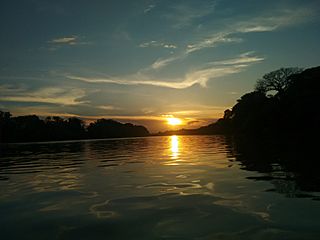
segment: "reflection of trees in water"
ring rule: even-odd
[[[263,145],[257,141],[242,141],[232,138],[226,138],[231,147],[228,155],[233,156],[240,164],[243,170],[254,171],[264,174],[256,177],[248,177],[256,181],[270,181],[274,186],[274,188],[269,190],[284,194],[288,197],[315,197],[311,195],[303,192],[320,192],[320,184],[319,169],[314,163],[313,159],[318,157],[309,150],[305,148],[285,150],[269,145],[265,141]]]

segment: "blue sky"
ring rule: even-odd
[[[178,127],[195,127],[206,124],[222,116],[225,109],[231,107],[241,95],[253,89],[255,81],[264,74],[281,67],[311,67],[319,65],[320,47],[320,1],[272,0],[268,1],[194,0],[181,1],[167,0],[132,1],[126,0],[109,1],[87,0],[32,0],[26,1],[2,0],[0,11],[0,24],[2,32],[0,38],[0,109],[12,112],[14,115],[35,114],[43,116],[49,115],[76,116],[86,119],[111,118],[122,121],[144,124],[152,131],[170,129],[165,123],[165,117],[171,115],[182,119],[184,125]]]

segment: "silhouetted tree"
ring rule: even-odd
[[[82,139],[86,137],[86,133],[85,126],[84,122],[80,119],[73,117],[72,118],[68,118],[64,123],[65,133],[67,138],[72,139]]]
[[[225,119],[231,119],[232,117],[232,111],[230,109],[226,109],[224,112],[224,113],[223,119],[227,120]]]
[[[45,135],[46,137],[46,127],[44,121],[39,118],[38,116],[34,115],[29,115],[25,116],[20,116],[11,118],[10,122],[10,126],[8,130],[8,136],[9,142],[18,142],[37,141],[41,140]]]
[[[53,116],[52,119],[57,123],[63,123],[64,121],[64,119],[58,116]]]
[[[264,129],[266,122],[267,115],[266,108],[267,104],[268,105],[270,100],[266,97],[264,93],[259,92],[251,92],[244,95],[239,99],[237,103],[232,109],[232,125],[234,132],[241,133],[245,132],[248,133],[257,134]]]
[[[123,124],[119,122],[109,119],[99,119],[95,122],[90,124],[87,129],[88,130],[88,134],[90,138],[101,138],[122,137],[127,137],[144,136],[148,136],[149,134],[148,130],[145,127],[141,126],[136,126],[132,124],[129,123]]]
[[[286,90],[290,84],[292,80],[291,76],[295,74],[301,73],[303,69],[299,68],[281,68],[279,69],[266,74],[260,79],[257,82],[255,87],[255,91],[266,93],[270,91],[276,91],[280,94],[284,93],[285,88]]]

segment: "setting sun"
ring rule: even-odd
[[[167,118],[167,121],[169,125],[178,125],[182,124],[182,122],[179,118],[175,118],[171,117],[172,118]]]

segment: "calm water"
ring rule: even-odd
[[[320,209],[319,192],[305,192],[300,189],[293,173],[286,171],[276,163],[269,165],[269,172],[253,171],[251,165],[239,160],[244,157],[235,152],[231,144],[223,136],[173,136],[169,137],[159,137],[70,142],[31,144],[14,144],[2,147],[0,161],[0,239],[247,239],[320,239]]]

